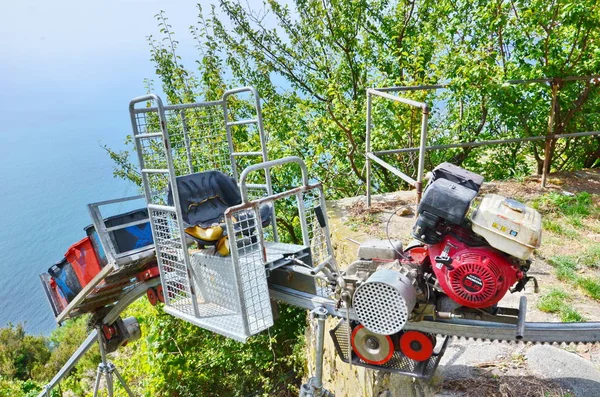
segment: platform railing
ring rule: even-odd
[[[543,136],[532,136],[520,138],[516,138],[457,143],[440,145],[427,145],[428,131],[428,118],[430,107],[425,103],[416,101],[393,93],[440,90],[449,88],[449,84],[438,84],[436,85],[402,86],[396,87],[372,88],[367,90],[366,131],[366,198],[367,206],[371,207],[372,195],[372,170],[373,162],[389,171],[403,180],[416,189],[418,202],[421,198],[423,187],[425,156],[428,151],[516,143],[538,141],[545,141],[544,162],[541,185],[545,187],[550,166],[550,144],[555,140],[600,135],[600,131],[590,131],[560,134],[556,134],[551,131]],[[373,127],[372,112],[373,97],[378,97],[405,104],[412,107],[421,109],[422,117],[420,138],[418,147],[377,150],[372,150],[372,131]],[[557,95],[556,87],[562,82],[581,81],[600,82],[600,74],[591,76],[576,76],[560,78],[549,78],[514,80],[509,80],[502,84],[510,85],[531,84],[549,84],[553,87],[551,100],[556,101]],[[382,159],[382,156],[403,153],[418,153],[417,177],[414,179],[393,165]],[[554,106],[551,106],[550,113],[551,121],[554,117]]]

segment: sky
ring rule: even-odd
[[[166,11],[174,30],[178,32],[182,43],[180,51],[184,57],[195,59],[196,52],[190,40],[186,40],[188,27],[196,21],[197,12],[194,1],[128,0],[124,1],[106,0],[100,2],[64,0],[47,2],[26,0],[12,1],[2,0],[2,22],[0,26],[0,99],[2,107],[0,111],[3,119],[9,112],[15,118],[28,111],[26,104],[42,106],[60,112],[68,112],[83,105],[91,110],[102,110],[115,109],[115,103],[120,102],[121,108],[131,97],[144,92],[143,78],[153,76],[153,67],[149,60],[149,49],[145,38],[150,34],[158,34],[154,15],[161,9]]]

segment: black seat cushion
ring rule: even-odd
[[[234,179],[218,171],[206,171],[198,173],[177,177],[176,181],[179,195],[179,203],[182,210],[182,217],[184,222],[189,225],[197,225],[206,228],[223,222],[225,209],[242,203],[239,189]],[[169,189],[168,200],[169,205],[174,205],[171,189]]]

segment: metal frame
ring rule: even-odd
[[[311,316],[317,320],[317,324],[315,350],[316,355],[315,366],[315,374],[313,377],[309,378],[307,383],[301,385],[299,396],[302,397],[334,397],[333,393],[323,388],[323,369],[324,347],[325,329],[326,327],[325,322],[328,316],[327,308],[320,306],[311,311]]]
[[[102,360],[98,368],[100,374],[101,365],[111,365],[114,372],[114,365],[108,363],[102,346],[101,333],[98,329],[94,329],[82,343],[69,359],[38,395],[38,397],[50,397],[52,389],[63,379],[67,376],[77,363],[92,346],[97,341],[100,348]],[[159,279],[155,278],[142,283],[129,290],[119,301],[102,319],[102,324],[112,324],[128,306],[140,297],[145,294],[147,289],[157,286],[160,282]],[[133,394],[129,390],[129,395]],[[117,375],[121,381],[120,375]],[[110,369],[108,366],[106,369]]]
[[[122,198],[102,201],[88,204],[87,206],[89,214],[92,220],[92,223],[97,233],[103,249],[107,258],[108,263],[114,263],[116,269],[140,260],[153,256],[154,245],[150,245],[140,248],[121,253],[117,253],[115,247],[116,243],[111,237],[110,232],[149,222],[149,218],[107,228],[100,210],[103,206],[137,200],[141,200],[145,198],[143,195],[138,195]]]
[[[48,291],[44,275],[40,276],[50,304],[54,311],[58,325],[67,319],[76,317],[91,310],[88,308],[98,308],[113,304],[117,304],[129,291],[133,285],[139,284],[139,281],[132,281],[132,276],[155,258],[155,251],[153,245],[117,254],[114,241],[110,237],[110,232],[148,221],[148,220],[137,221],[109,228],[105,225],[99,208],[106,205],[122,203],[128,201],[143,199],[142,195],[104,201],[88,204],[88,210],[99,239],[107,258],[107,263],[100,271],[60,312]],[[105,287],[101,283],[108,278],[127,282],[109,283]]]
[[[549,154],[550,144],[553,140],[575,138],[579,137],[600,135],[600,131],[593,131],[564,134],[555,134],[549,133],[544,136],[534,136],[530,137],[458,143],[454,144],[427,146],[428,115],[430,110],[427,104],[392,94],[396,93],[418,91],[428,91],[448,88],[450,84],[439,84],[435,85],[405,86],[394,87],[372,88],[367,90],[366,131],[366,196],[367,207],[371,206],[372,187],[371,180],[372,175],[371,162],[376,163],[416,188],[418,202],[421,198],[423,187],[425,155],[427,151],[464,147],[470,147],[545,140],[546,144],[542,180],[542,186],[545,188],[550,158]],[[373,95],[421,109],[422,115],[420,142],[419,147],[404,148],[373,151],[371,147],[372,125],[372,105]],[[401,171],[381,158],[381,155],[419,152],[417,176],[416,180]],[[553,88],[552,99],[554,104],[557,94],[556,89],[558,82],[569,81],[590,81],[600,79],[600,74],[591,76],[576,76],[561,78],[547,78],[523,80],[507,80],[505,84],[513,85],[539,83],[551,83]],[[551,105],[550,117],[554,118],[554,106]]]
[[[152,228],[161,278],[165,295],[165,312],[209,330],[240,341],[271,326],[273,321],[267,281],[268,272],[310,251],[317,270],[330,274],[337,271],[327,225],[315,228],[317,206],[321,207],[326,217],[324,196],[320,184],[310,184],[305,164],[298,156],[267,162],[266,139],[262,123],[260,100],[254,88],[245,87],[225,92],[220,101],[165,106],[156,94],[137,98],[130,102],[131,121]],[[216,167],[218,171],[230,171],[232,176],[238,180],[243,203],[229,208],[224,214],[231,255],[227,257],[219,256],[212,247],[193,251],[188,245],[176,177]],[[278,241],[274,202],[287,198],[296,199],[301,224],[303,245],[282,244]],[[292,163],[298,164],[302,172],[302,185],[274,195],[271,183],[271,168]],[[232,131],[232,126],[256,124],[260,140],[260,152],[237,152]],[[243,92],[253,93],[256,117],[237,121],[230,120],[228,98]],[[207,156],[214,142],[219,140],[219,156],[223,151],[223,134],[227,140],[228,162],[221,156],[217,162]],[[235,160],[242,156],[258,156],[262,162],[247,167],[240,175]],[[271,204],[270,231],[264,232],[260,206]],[[265,184],[247,184],[250,173],[264,172]],[[247,191],[261,189],[267,193],[254,201],[250,199]],[[222,121],[217,120],[214,110],[222,106]],[[151,105],[145,108],[138,107],[141,102]],[[189,127],[196,117],[195,129]],[[171,194],[167,200],[167,188]]]
[[[165,176],[171,189],[173,203],[179,203],[179,194],[176,181],[177,174],[172,151],[172,127],[168,124],[167,112],[179,112],[182,127],[183,143],[187,157],[187,173],[193,173],[195,169],[188,127],[188,123],[185,118],[185,110],[196,111],[205,109],[210,111],[221,106],[228,149],[230,170],[220,169],[237,177],[236,157],[260,155],[262,161],[267,161],[266,142],[262,120],[259,96],[253,87],[243,87],[224,92],[221,100],[215,101],[174,105],[164,105],[160,97],[154,94],[135,98],[130,102],[129,109],[144,190],[149,211],[159,270],[165,296],[165,312],[201,326],[214,332],[219,332],[238,340],[244,340],[248,335],[217,328],[200,320],[202,316],[199,306],[197,291],[194,287],[194,272],[190,255],[185,238],[185,226],[182,221],[182,210],[178,204],[169,205],[164,201],[156,203],[156,198],[151,190],[151,179],[153,175]],[[231,126],[257,124],[261,147],[260,152],[235,152]],[[238,121],[229,121],[228,100],[231,96],[249,91],[254,97],[256,118]],[[143,140],[160,138],[162,142],[161,160],[165,160],[161,168],[146,168],[146,157]],[[170,241],[176,257],[175,266],[180,263],[185,267],[185,274],[177,273],[178,280],[169,280],[169,275],[165,274],[165,268],[169,269],[173,253],[167,248],[161,246],[161,240],[168,246]],[[191,314],[175,308],[174,303],[178,296],[172,295],[173,285],[180,285],[182,289],[178,295],[186,297],[191,304]],[[147,124],[141,125],[139,116],[153,112],[158,116],[159,130],[147,131]],[[266,170],[266,190],[268,195],[272,194],[270,175]],[[145,108],[135,108],[138,103],[155,104]],[[231,297],[241,307],[240,295]],[[239,275],[234,272],[234,276],[238,279]],[[276,237],[276,227],[273,233]]]

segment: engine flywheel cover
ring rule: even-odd
[[[490,247],[475,247],[471,248],[450,236],[446,236],[443,242],[435,246],[430,246],[430,254],[433,270],[444,292],[453,300],[463,306],[474,308],[485,308],[490,307],[499,302],[510,288],[519,279],[520,271],[502,254]],[[435,261],[435,257],[440,254],[446,245],[453,247],[449,253],[451,260],[451,268]]]
[[[386,363],[392,358],[394,351],[393,343],[391,337],[387,335],[376,334],[370,331],[361,324],[354,328],[351,337],[351,343],[353,350],[361,360],[369,364],[376,365],[381,365]]]

